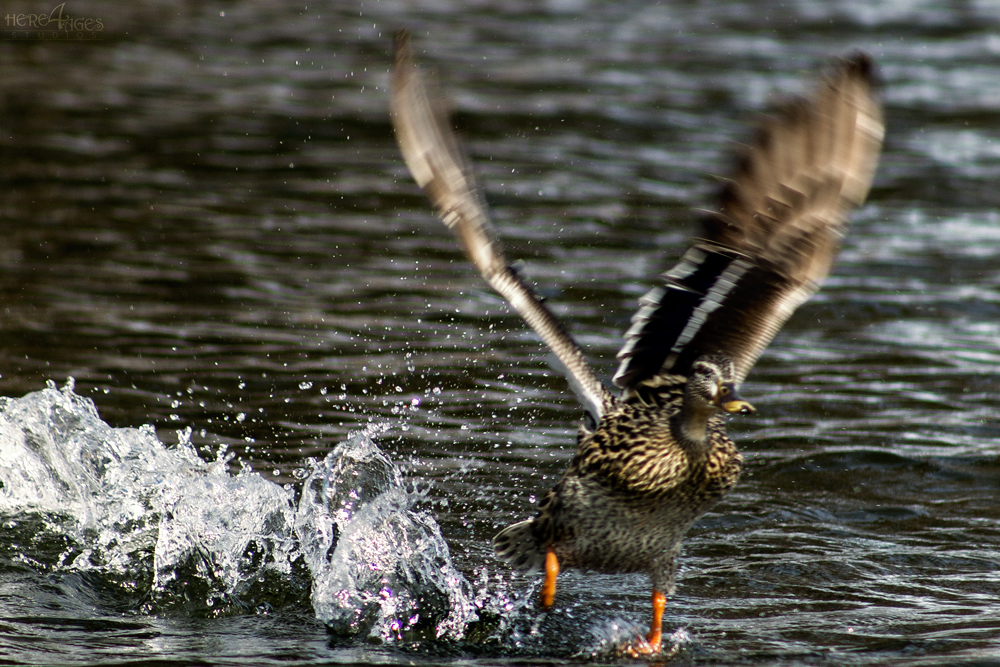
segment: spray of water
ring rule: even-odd
[[[495,619],[516,609],[519,600],[482,570],[475,588],[456,568],[434,516],[418,507],[423,497],[372,440],[384,427],[373,426],[348,438],[321,461],[309,461],[301,488],[282,487],[249,470],[231,474],[224,450],[210,463],[199,457],[185,432],[175,446],[160,443],[151,427],[114,429],[101,420],[92,401],[75,393],[72,380],[59,390],[51,382],[46,389],[18,398],[0,398],[0,517],[40,517],[43,528],[64,538],[65,547],[50,567],[108,576],[137,588],[145,581],[149,589],[136,591],[134,608],[141,612],[178,608],[213,615],[262,611],[295,597],[310,602],[317,617],[337,634],[393,641],[418,638],[461,640],[484,615]],[[502,632],[501,622],[494,622],[490,632]]]

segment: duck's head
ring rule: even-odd
[[[752,405],[738,396],[736,391],[734,366],[730,359],[721,355],[705,355],[698,358],[692,365],[687,384],[686,399],[704,410],[716,409],[731,413],[749,414],[755,412]]]

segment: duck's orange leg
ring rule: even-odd
[[[646,638],[652,653],[657,653],[661,650],[662,634],[662,622],[666,601],[666,596],[663,592],[653,589],[652,596],[653,613],[650,631]]]
[[[637,657],[659,653],[662,645],[662,620],[665,608],[666,596],[663,592],[654,589],[652,595],[653,613],[650,630],[644,639],[639,637],[625,645],[622,649],[625,653],[633,657]]]
[[[543,608],[547,610],[552,607],[556,590],[556,580],[559,573],[559,562],[553,548],[550,545],[547,550],[545,565],[545,579],[541,593],[541,603]]]

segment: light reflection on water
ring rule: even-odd
[[[0,42],[4,245],[0,250],[0,394],[18,396],[70,375],[113,426],[155,424],[163,440],[187,425],[208,460],[222,442],[264,474],[287,483],[306,456],[322,457],[350,431],[376,419],[397,425],[380,442],[413,478],[434,483],[429,501],[461,571],[507,575],[493,562],[487,541],[498,526],[524,514],[569,458],[579,409],[520,322],[482,285],[408,177],[391,137],[386,92],[390,32],[406,24],[448,89],[508,250],[608,376],[636,300],[683,249],[693,208],[708,205],[714,185],[704,174],[725,172],[727,147],[775,92],[795,92],[826,57],[860,47],[873,53],[885,82],[888,134],[871,201],[858,213],[833,276],[775,340],[743,389],[761,413],[732,425],[750,465],[736,492],[693,530],[666,626],[690,629],[689,660],[799,663],[823,659],[860,664],[957,662],[996,655],[997,483],[998,234],[998,17],[986,0],[944,7],[931,3],[553,3],[534,5],[368,3],[302,8],[267,2],[189,6],[74,3],[73,13],[107,17],[105,38],[95,44]],[[329,643],[319,624],[298,618],[304,607],[214,621],[142,615],[122,622],[117,592],[79,575],[53,587],[49,565],[21,568],[7,583],[35,592],[12,594],[0,606],[19,632],[71,647],[79,662],[96,661],[108,643],[143,655],[234,660],[236,645],[253,646],[260,661],[285,651],[299,661],[410,659],[388,650]],[[646,584],[642,577],[570,577],[561,588],[562,606],[545,628],[644,620]],[[488,664],[522,650],[512,641],[480,649],[419,645],[432,657],[463,651]],[[570,656],[580,647],[559,645],[533,655]],[[15,635],[4,645],[15,656],[27,645]],[[416,398],[420,410],[399,415]]]

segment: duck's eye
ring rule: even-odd
[[[721,386],[719,391],[722,396],[726,396],[729,395],[730,391],[729,387],[724,385],[722,386]]]

